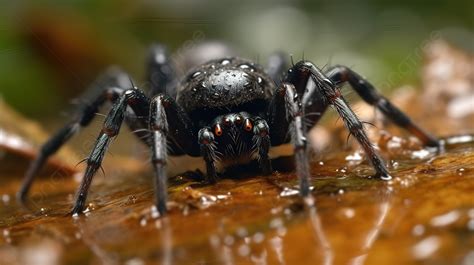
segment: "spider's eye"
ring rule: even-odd
[[[241,123],[242,125],[242,117],[238,116],[236,116],[235,120],[236,124],[240,125]]]
[[[222,136],[223,132],[223,131],[220,125],[218,124],[216,124],[215,127],[214,132],[216,136]]]
[[[231,124],[231,120],[229,118],[225,118],[224,117],[223,122],[225,126],[230,126]]]
[[[245,120],[244,129],[247,131],[251,131],[253,129],[253,125],[249,119],[247,119]]]

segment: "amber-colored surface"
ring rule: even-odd
[[[88,211],[84,216],[72,217],[68,215],[77,183],[74,178],[57,178],[54,172],[44,172],[34,188],[33,196],[26,209],[15,202],[14,193],[19,185],[24,161],[20,156],[10,157],[8,164],[1,160],[3,172],[10,172],[0,176],[0,205],[0,260],[2,264],[279,264],[474,264],[474,140],[466,136],[463,143],[453,143],[458,138],[448,137],[444,152],[426,149],[397,130],[381,133],[380,128],[371,134],[389,163],[394,179],[387,182],[371,179],[372,170],[358,150],[339,149],[314,159],[311,167],[315,207],[303,206],[295,188],[297,181],[295,173],[276,173],[267,177],[256,175],[235,179],[224,178],[215,185],[205,186],[184,176],[171,178],[170,197],[170,214],[164,218],[157,218],[151,207],[153,203],[152,173],[147,166],[138,171],[135,161],[109,156],[105,171],[114,173],[96,177],[90,194]],[[474,133],[474,119],[472,114],[455,119],[440,111],[428,116],[423,110],[425,105],[420,104],[406,107],[425,128],[430,128],[435,135],[450,135]],[[423,95],[414,95],[410,100],[423,99]],[[125,170],[114,170],[118,165]]]

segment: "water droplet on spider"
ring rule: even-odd
[[[260,77],[258,77],[257,80],[258,84],[261,84],[263,81],[264,80]]]
[[[192,88],[193,93],[194,92],[197,92],[197,88]]]
[[[226,59],[222,60],[221,63],[222,65],[226,65],[230,63],[230,60]]]
[[[195,78],[202,74],[200,71],[196,71],[198,72],[193,73],[191,77],[194,78]]]

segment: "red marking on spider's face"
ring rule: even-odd
[[[215,127],[214,132],[216,136],[222,136],[223,132],[223,130],[221,126],[219,125],[221,124],[216,124]]]
[[[245,120],[244,129],[247,131],[251,131],[253,129],[253,125],[249,119],[247,119]]]

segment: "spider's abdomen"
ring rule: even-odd
[[[198,112],[211,112],[225,109],[228,110],[243,105],[266,101],[271,97],[274,90],[274,83],[263,70],[261,67],[249,61],[237,58],[225,58],[227,59],[213,60],[192,70],[181,83],[177,95],[177,102],[189,113]]]

